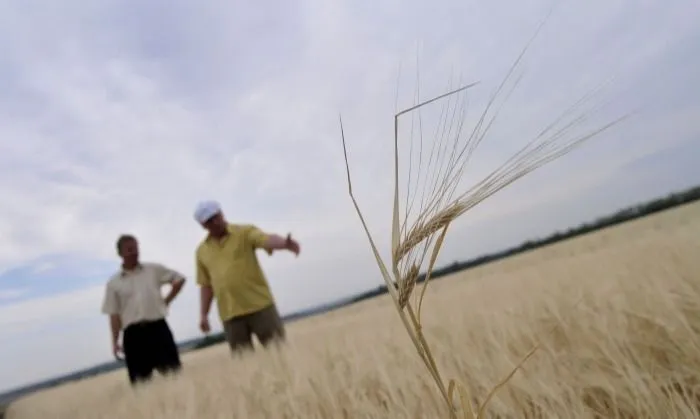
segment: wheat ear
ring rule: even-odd
[[[423,333],[421,319],[421,308],[431,273],[449,227],[456,219],[486,199],[515,181],[542,166],[569,153],[584,142],[622,121],[626,115],[583,134],[569,135],[569,131],[585,122],[592,110],[577,112],[594,96],[590,93],[577,101],[513,156],[470,189],[456,194],[464,169],[471,155],[484,138],[498,115],[499,110],[489,119],[489,112],[506,86],[544,22],[526,45],[489,101],[464,145],[459,146],[464,118],[459,122],[455,134],[452,123],[448,124],[448,116],[452,112],[453,123],[458,107],[450,108],[451,98],[477,85],[473,83],[447,92],[397,113],[394,117],[394,192],[391,251],[392,260],[391,272],[381,258],[353,193],[342,118],[339,117],[349,193],[366,234],[383,278],[402,322],[418,354],[434,380],[449,410],[451,418],[457,418],[458,407],[454,402],[454,392],[458,391],[463,418],[483,418],[488,404],[497,391],[507,383],[517,371],[538,349],[539,343],[532,348],[511,371],[487,395],[483,404],[474,410],[466,388],[452,379],[445,385],[431,349]],[[444,127],[442,135],[435,138],[428,163],[428,172],[437,175],[432,185],[425,181],[424,190],[429,193],[421,199],[418,217],[411,223],[407,222],[414,202],[411,198],[411,164],[409,170],[405,218],[401,221],[399,198],[399,151],[398,129],[400,116],[416,111],[420,115],[420,108],[442,100],[447,100],[447,111],[443,107]],[[423,287],[417,302],[418,312],[414,311],[410,298],[417,282],[418,272],[429,252],[430,256]],[[422,162],[422,134],[419,154],[419,172],[415,182],[420,183]],[[441,161],[440,166],[430,171],[436,144],[439,148],[435,161]],[[451,151],[442,146],[447,134],[453,142]],[[517,79],[507,96],[514,90],[521,78]]]

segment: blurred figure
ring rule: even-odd
[[[123,353],[131,385],[149,380],[154,369],[163,374],[180,371],[181,367],[179,353],[170,328],[165,319],[169,306],[181,290],[185,282],[185,276],[158,263],[140,262],[138,242],[133,235],[121,235],[116,244],[117,251],[122,260],[121,269],[111,277],[107,284],[102,307],[102,313],[109,315],[113,353],[119,361]],[[166,284],[170,284],[170,291],[164,299],[161,293],[161,287]],[[123,329],[123,343],[119,345],[119,337]]]
[[[285,338],[285,328],[279,314],[271,291],[257,259],[256,250],[263,249],[270,255],[276,250],[288,250],[298,256],[300,249],[299,245],[289,234],[286,238],[278,235],[265,233],[254,225],[232,224],[227,222],[218,203],[214,201],[200,202],[195,211],[194,218],[208,233],[207,237],[200,243],[196,251],[197,282],[200,287],[200,328],[205,334],[210,331],[208,315],[212,301],[216,297],[219,316],[222,322],[226,339],[232,351],[253,349],[252,335],[255,335],[262,345],[266,346],[271,342],[283,342]]]

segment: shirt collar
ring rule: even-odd
[[[214,242],[215,243],[222,243],[227,240],[234,231],[234,225],[230,224],[227,224],[226,230],[228,234],[218,240],[211,236],[211,234],[207,234],[206,241],[206,242],[210,243]]]
[[[139,262],[133,269],[126,269],[122,266],[120,271],[120,275],[122,278],[132,273],[138,272],[139,271],[143,269],[143,265]]]

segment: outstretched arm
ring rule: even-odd
[[[292,252],[298,256],[300,249],[299,243],[293,239],[290,233],[285,237],[275,234],[262,232],[262,230],[252,225],[250,225],[245,227],[245,233],[249,242],[250,242],[255,249],[261,248],[265,250],[268,254],[272,254],[276,250],[287,250]]]
[[[275,250],[288,250],[292,252],[296,255],[298,255],[300,251],[299,243],[292,239],[291,234],[287,235],[287,237],[282,237],[276,234],[268,234],[263,242],[261,247],[263,247],[270,255]]]

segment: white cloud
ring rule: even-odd
[[[382,249],[388,246],[390,216],[392,125],[399,63],[401,67],[400,107],[412,103],[416,45],[420,46],[421,97],[442,93],[453,68],[466,81],[482,81],[469,105],[477,111],[546,13],[550,3],[473,3],[449,0],[430,6],[392,1],[278,4],[256,9],[233,8],[224,3],[148,2],[127,10],[119,3],[106,0],[85,5],[72,0],[58,8],[49,3],[6,2],[0,8],[3,56],[0,60],[0,88],[8,92],[0,101],[0,191],[6,204],[0,208],[0,271],[47,254],[68,252],[88,258],[114,258],[114,241],[120,232],[131,231],[141,239],[144,258],[161,261],[192,276],[194,248],[203,234],[190,215],[198,199],[219,198],[232,221],[253,222],[270,231],[295,234],[302,242],[302,256],[261,256],[283,311],[290,311],[378,285],[378,274],[347,193],[337,114],[343,114],[356,194]],[[563,107],[612,74],[618,76],[610,93],[614,99],[604,118],[629,109],[642,109],[635,119],[506,190],[473,211],[452,232],[443,260],[459,259],[596,215],[613,202],[579,198],[584,190],[614,190],[613,174],[631,161],[700,137],[697,91],[700,67],[697,24],[700,14],[690,1],[652,2],[602,1],[560,4],[526,59],[520,93],[515,94],[477,163],[481,168],[498,163],[507,149],[525,142]],[[52,355],[42,364],[27,356],[36,348],[70,343],[60,332],[67,324],[95,343],[77,355],[63,354],[59,364],[64,371],[91,360],[108,359],[107,325],[99,314],[101,287],[0,307],[0,334],[20,348],[0,355],[18,369],[9,372],[0,365],[1,388],[60,372]],[[196,288],[191,281],[170,318],[180,339],[196,335]],[[488,236],[473,241],[475,232],[488,232]],[[554,208],[575,209],[555,214]]]
[[[8,300],[17,298],[27,294],[29,290],[25,288],[13,288],[11,289],[0,289],[0,302],[3,300]]]

